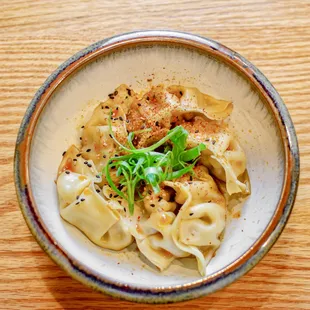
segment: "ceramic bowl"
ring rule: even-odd
[[[214,41],[191,34],[168,31],[142,31],[115,36],[96,43],[74,55],[59,67],[46,81],[35,95],[27,110],[18,134],[15,157],[15,178],[18,198],[22,212],[32,233],[45,252],[72,277],[97,290],[118,297],[139,302],[159,303],[187,300],[211,293],[233,282],[257,264],[273,245],[283,229],[291,212],[297,189],[299,173],[299,157],[297,140],[290,116],[278,93],[264,75],[248,61],[233,51]],[[247,155],[248,161],[247,165],[252,185],[252,193],[243,206],[240,218],[233,219],[228,225],[222,245],[207,268],[207,277],[198,276],[195,259],[175,260],[167,270],[161,273],[154,269],[133,246],[121,252],[114,252],[100,248],[92,243],[79,231],[60,218],[55,184],[56,172],[63,152],[70,144],[78,139],[78,129],[98,101],[106,99],[109,93],[122,82],[136,89],[145,89],[151,84],[179,84],[198,87],[202,91],[216,97],[233,101],[234,105],[231,122]]]

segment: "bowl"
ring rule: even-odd
[[[118,297],[138,302],[161,303],[187,300],[211,293],[231,283],[254,267],[270,249],[281,233],[290,215],[297,190],[299,174],[299,156],[297,140],[293,124],[284,103],[275,89],[263,74],[253,65],[237,53],[210,39],[182,32],[168,31],[140,31],[115,36],[96,43],[77,53],[61,65],[45,82],[35,95],[28,108],[18,133],[15,156],[15,181],[20,208],[32,233],[44,251],[72,277],[97,290]],[[56,188],[54,181],[63,151],[77,139],[77,128],[83,123],[98,100],[104,100],[111,91],[123,82],[137,89],[145,89],[151,84],[179,84],[198,87],[202,91],[215,97],[233,101],[234,109],[230,121],[246,153],[248,161],[247,166],[252,186],[252,194],[243,205],[240,217],[231,220],[226,229],[223,243],[207,268],[207,275],[203,278],[198,274],[195,261],[190,258],[175,260],[167,270],[160,273],[150,266],[133,246],[118,253],[100,248],[92,243],[80,231],[60,219]]]

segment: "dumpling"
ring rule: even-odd
[[[80,230],[92,241],[100,246],[104,246],[105,244],[104,236],[112,226],[118,222],[120,218],[119,213],[111,208],[106,200],[98,193],[97,193],[93,184],[89,185],[91,186],[86,187],[76,200],[75,200],[68,206],[60,210],[60,213],[63,219],[75,226]]]
[[[211,120],[222,120],[231,114],[233,107],[232,102],[224,100],[216,99],[213,97],[205,94],[201,92],[196,88],[186,87],[179,85],[174,85],[167,88],[167,91],[173,94],[179,98],[180,105],[177,110],[181,112],[186,112],[187,115],[183,116],[187,118],[197,115],[202,115],[206,117]]]
[[[181,250],[174,242],[172,238],[172,224],[175,218],[175,214],[172,212],[166,212],[163,211],[151,213],[150,217],[146,221],[138,223],[138,228],[140,231],[140,237],[136,239],[139,250],[143,253],[145,257],[161,270],[165,270],[176,257],[186,257],[190,255],[189,253]]]
[[[91,178],[94,182],[99,183],[102,181],[101,175],[98,172],[92,160],[86,160],[79,151],[77,147],[75,145],[71,145],[65,153],[58,169],[58,176],[63,172],[65,171],[77,173],[85,176]]]
[[[207,121],[199,117],[195,117],[191,122],[183,122],[181,125],[190,133],[187,142],[187,147],[194,147],[200,143],[204,143],[207,149],[202,153],[200,162],[207,166],[213,175],[219,179],[226,182],[227,191],[229,195],[240,192],[244,192],[246,188],[245,184],[238,179],[244,172],[246,168],[246,158],[245,153],[236,139],[224,124],[220,124],[217,122],[211,121]]]
[[[151,129],[146,131],[136,134],[136,139],[134,142],[138,148],[150,145],[165,137],[171,126],[172,111],[177,105],[178,98],[166,91],[163,85],[158,85],[160,86],[154,87],[141,98],[132,103],[127,114],[128,123],[127,127],[128,131],[140,131],[144,129]]]
[[[226,217],[225,201],[218,189],[211,176],[208,180],[202,181],[192,181],[183,183],[177,182],[164,182],[168,185],[172,187],[176,190],[176,202],[183,204],[173,224],[172,234],[173,240],[178,247],[183,251],[187,252],[195,256],[197,260],[199,272],[204,276],[206,272],[206,266],[214,254],[220,243],[220,237],[224,230]]]
[[[112,157],[116,151],[118,147],[110,135],[110,132],[108,124],[108,120],[111,113],[111,125],[113,133],[118,141],[126,145],[127,132],[126,125],[126,114],[130,106],[135,99],[135,95],[133,91],[123,84],[116,89],[114,93],[109,95],[109,100],[99,104],[94,111],[90,119],[83,128],[82,141],[82,149],[81,149],[83,156],[88,160],[92,160],[99,171],[105,166],[110,157]]]

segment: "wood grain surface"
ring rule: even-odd
[[[209,296],[192,301],[169,305],[173,309],[223,309],[227,308],[244,309],[310,309],[310,104],[310,1],[292,0],[274,1],[266,0],[246,1],[166,0],[123,0],[104,1],[72,0],[52,1],[0,0],[0,191],[0,309],[117,309],[121,308],[144,309],[155,307],[122,301],[97,293],[70,278],[47,257],[36,243],[25,224],[16,199],[13,176],[13,159],[16,136],[23,115],[31,99],[38,88],[56,67],[76,52],[94,42],[115,34],[140,29],[170,29],[191,32],[217,40],[240,53],[260,68],[276,87],[288,107],[297,130],[301,156],[301,179],[296,203],[288,224],[279,240],[269,253],[252,271],[230,286]],[[160,309],[168,306],[162,305],[155,308]]]

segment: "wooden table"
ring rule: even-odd
[[[268,255],[250,272],[235,283],[215,294],[185,303],[169,305],[173,309],[185,308],[218,309],[222,308],[251,309],[310,309],[310,127],[309,123],[310,109],[310,0],[290,0],[276,1],[264,0],[248,1],[244,0],[234,1],[179,0],[175,1],[156,0],[142,1],[117,0],[109,1],[73,0],[51,1],[1,0],[0,27],[0,169],[1,222],[0,227],[0,309],[116,309],[120,307],[138,309],[152,307],[113,299],[92,291],[69,277],[46,256],[34,240],[23,219],[17,203],[12,172],[15,139],[23,115],[31,99],[38,88],[55,68],[73,54],[92,43],[112,35],[133,30],[150,28],[157,29],[165,28],[196,33],[219,41],[237,51],[258,66],[276,87],[288,107],[296,127],[300,145],[301,159],[301,176],[299,190],[293,213],[283,234]]]

